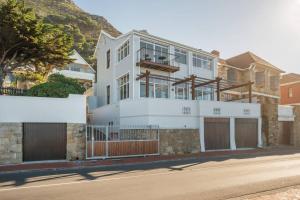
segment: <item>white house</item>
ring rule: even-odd
[[[85,83],[87,88],[92,86],[92,84],[95,80],[95,71],[80,55],[76,50],[73,50],[73,54],[69,57],[74,60],[74,61],[62,69],[55,69],[54,68],[53,73],[58,73],[70,78],[78,79],[80,81]]]
[[[213,144],[211,148],[205,148],[209,142],[208,132],[215,127],[221,128],[220,123],[229,127],[223,133],[228,135],[228,142],[232,150],[242,145],[235,144],[235,137],[242,137],[240,129],[250,125],[254,132],[250,134],[254,135],[251,140],[255,140],[255,146],[261,145],[261,122],[260,105],[252,103],[220,102],[220,91],[233,86],[217,78],[217,66],[218,58],[212,54],[205,51],[155,36],[143,31],[134,30],[116,38],[102,31],[99,37],[95,53],[97,60],[97,82],[95,88],[95,95],[97,100],[95,108],[92,112],[92,123],[96,124],[115,125],[125,126],[130,125],[158,125],[162,129],[195,129],[199,130],[201,146],[201,150],[214,149]]]

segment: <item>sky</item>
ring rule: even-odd
[[[123,33],[127,33],[133,29],[138,30],[145,29],[151,34],[207,51],[217,50],[221,52],[221,57],[226,59],[244,52],[250,51],[265,59],[271,63],[287,72],[291,72],[300,73],[300,0],[74,0],[77,5],[87,12],[105,17],[113,26]]]

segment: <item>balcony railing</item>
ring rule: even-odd
[[[20,89],[8,87],[0,87],[0,95],[18,96],[23,96],[25,95],[27,90],[23,89]]]
[[[179,71],[179,63],[176,62],[176,56],[167,52],[155,50],[155,49],[146,48],[142,48],[137,51],[137,64],[142,67],[155,69],[158,70],[170,72],[174,72]]]

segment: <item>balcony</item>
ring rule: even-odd
[[[137,51],[137,66],[139,66],[147,69],[151,69],[168,72],[173,73],[180,70],[178,63],[175,62],[175,55],[171,54],[167,52],[154,50],[155,49],[144,48],[142,48]]]

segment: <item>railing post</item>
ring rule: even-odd
[[[220,101],[220,80],[218,77],[217,82],[217,101]]]
[[[108,138],[109,134],[108,135],[109,129],[108,125],[107,127],[106,125],[106,131],[105,129],[106,135],[106,140],[105,144],[106,158],[110,157],[109,156],[109,151],[108,153],[109,148],[108,143],[109,142]]]
[[[94,126],[93,125],[91,126],[92,132],[92,148],[91,146],[92,150],[91,153],[92,155],[90,156],[94,157]]]
[[[195,100],[196,99],[195,88],[195,77],[193,74],[191,78],[193,79],[191,79],[192,83],[191,90],[192,88],[192,100]]]
[[[87,154],[88,148],[88,139],[87,141],[88,135],[88,125],[86,125],[85,135],[85,139],[86,143],[85,141],[86,149],[85,157],[87,160],[88,156],[88,152]]]
[[[249,82],[249,103],[252,103],[252,84],[253,83]]]

